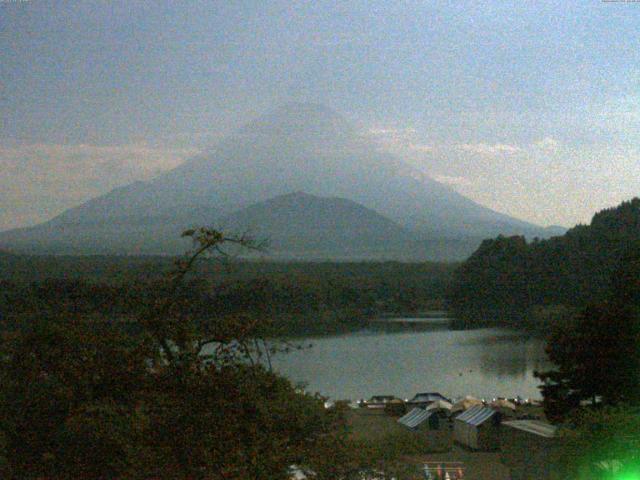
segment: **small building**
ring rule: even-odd
[[[450,400],[445,397],[437,392],[424,392],[422,393],[418,393],[411,399],[407,403],[408,407],[411,408],[417,407],[421,408],[425,408],[432,403],[440,400],[450,402]]]
[[[499,430],[501,417],[499,413],[489,408],[478,405],[467,410],[455,418],[454,423],[454,440],[461,445],[474,450],[481,450],[485,451],[496,450],[500,448],[500,443]]]
[[[557,428],[545,422],[533,420],[515,420],[502,422],[501,427],[501,455],[502,463],[510,469],[511,480],[547,479],[551,478],[554,452],[558,445]]]
[[[409,412],[398,420],[401,425],[413,431],[434,430],[439,430],[443,424],[438,414],[434,411],[429,411],[419,408],[414,408]]]
[[[384,409],[387,403],[388,403],[395,399],[396,397],[392,395],[373,395],[369,400],[364,402],[367,408],[376,409]]]

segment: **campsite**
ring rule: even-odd
[[[542,408],[534,402],[513,403],[506,399],[497,399],[484,402],[471,396],[467,396],[451,401],[439,393],[417,393],[406,402],[387,394],[373,397],[365,403],[352,404],[348,416],[354,438],[387,450],[401,453],[407,463],[414,465],[417,471],[423,471],[426,478],[445,480],[445,474],[451,480],[462,478],[474,480],[503,479],[525,480],[535,478],[546,467],[541,459],[550,454],[555,446],[555,428],[546,422]],[[537,462],[528,462],[529,445],[535,445]],[[405,413],[399,416],[396,412],[398,400],[405,405]],[[432,400],[416,407],[416,399]]]

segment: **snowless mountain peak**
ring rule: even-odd
[[[387,225],[391,236],[404,238],[403,249],[409,248],[405,238],[412,234],[417,239],[439,239],[484,238],[502,233],[545,236],[542,229],[483,207],[427,176],[417,176],[402,161],[361,136],[351,123],[330,108],[312,103],[287,103],[261,116],[221,142],[212,150],[201,154],[146,184],[134,183],[93,199],[58,216],[47,224],[0,235],[0,247],[20,249],[29,248],[50,252],[94,252],[101,242],[105,251],[124,253],[133,252],[176,252],[177,246],[169,247],[169,239],[179,236],[182,229],[196,225],[211,225],[223,219],[230,220],[236,215],[254,221],[270,210],[264,206],[278,206],[280,214],[272,220],[286,223],[285,215],[295,218],[302,237],[314,229],[314,216],[323,214],[326,228],[331,224],[328,211],[340,207],[343,219],[355,212],[365,212],[351,205],[347,208],[343,201],[354,202],[371,213],[369,225]],[[336,223],[335,236],[341,238]],[[263,206],[243,210],[254,204]],[[267,201],[280,197],[275,204]]]
[[[292,102],[280,106],[251,122],[241,129],[240,133],[246,135],[254,135],[258,134],[269,135],[304,135],[309,136],[318,135],[325,136],[335,134],[353,133],[356,131],[346,118],[330,108],[320,104]]]

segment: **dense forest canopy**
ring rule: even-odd
[[[626,268],[627,259],[640,249],[640,198],[635,198],[614,208],[603,210],[595,214],[590,225],[578,225],[562,236],[528,242],[522,236],[502,237],[484,241],[475,253],[456,270],[448,296],[448,302],[461,326],[468,327],[493,323],[500,323],[540,328],[563,317],[569,312],[591,303],[605,300],[618,276],[617,272]]]
[[[409,313],[442,308],[444,296],[454,268],[452,264],[384,262],[380,263],[272,262],[231,261],[222,264],[204,259],[196,268],[198,281],[190,289],[189,310],[205,322],[211,313],[233,315],[252,313],[273,319],[274,333],[286,335],[325,334],[360,328],[369,316],[388,312]],[[165,274],[173,268],[174,257],[65,257],[11,256],[0,260],[0,321],[5,329],[14,329],[24,316],[54,310],[86,315],[105,321],[129,322],[136,315],[138,306],[145,303]]]

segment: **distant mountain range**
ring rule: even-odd
[[[478,204],[411,168],[361,135],[341,116],[325,107],[307,104],[289,104],[252,122],[213,148],[149,182],[135,182],[68,210],[48,222],[33,227],[0,232],[0,248],[25,253],[106,254],[177,254],[189,246],[178,238],[184,228],[201,225],[213,225],[235,230],[248,230],[257,236],[270,238],[273,255],[286,258],[439,259],[463,259],[475,249],[482,239],[500,234],[546,237],[563,233],[561,229],[545,229],[491,210]]]
[[[220,223],[222,229],[239,232],[248,231],[258,238],[270,239],[269,254],[278,258],[327,259],[339,260],[344,259],[385,259],[418,260],[427,258],[438,260],[464,257],[466,253],[477,242],[460,239],[446,239],[449,241],[422,240],[412,231],[370,209],[348,199],[319,197],[297,192],[276,197],[250,206],[233,213]]]

